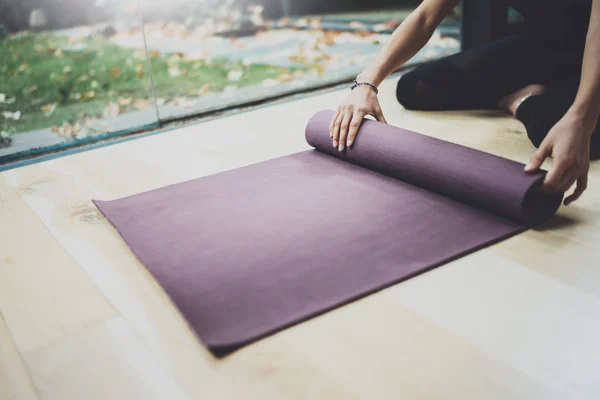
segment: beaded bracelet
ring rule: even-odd
[[[352,85],[351,90],[352,90],[358,86],[363,85],[367,85],[371,87],[375,92],[377,95],[378,93],[378,88],[373,83],[369,82],[358,82],[355,80],[354,79],[354,84]]]

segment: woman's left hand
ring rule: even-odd
[[[537,170],[548,156],[554,159],[554,166],[547,174],[543,183],[543,190],[550,192],[566,192],[573,184],[577,183],[575,191],[565,199],[564,204],[568,205],[580,197],[587,187],[590,153],[590,145],[591,135],[595,127],[595,123],[586,123],[582,119],[568,113],[555,124],[531,158],[529,164],[525,167],[525,171],[530,172]]]

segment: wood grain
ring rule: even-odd
[[[0,399],[7,400],[35,400],[39,399],[38,395],[31,381],[29,373],[24,364],[20,354],[12,339],[12,337],[0,313]]]

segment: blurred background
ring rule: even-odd
[[[421,1],[411,0],[374,0],[369,2],[354,0],[166,0],[0,0],[0,116],[0,162],[13,161],[28,156],[155,128],[172,123],[305,91],[323,88],[353,79],[371,59],[394,30]],[[411,61],[412,65],[452,54],[460,50],[460,7],[444,22],[426,47]]]

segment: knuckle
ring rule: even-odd
[[[360,126],[360,122],[355,120],[350,124],[350,127],[354,128],[358,128]]]

